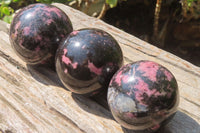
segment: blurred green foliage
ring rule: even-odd
[[[188,7],[192,7],[191,6],[193,2],[197,2],[199,0],[187,0],[187,3]]]
[[[89,1],[87,0],[27,0],[0,0],[0,19],[3,20],[8,23],[11,23],[13,16],[14,12],[20,8],[21,8],[30,4],[37,3],[44,3],[49,4],[57,2],[57,3],[61,3],[66,4],[70,2],[75,2],[81,4],[79,3],[83,2],[87,3]],[[200,0],[180,0],[180,1],[182,4],[183,16],[184,16],[190,19],[190,18],[199,17],[200,11]],[[105,4],[109,5],[110,8],[116,7],[118,3],[118,2],[122,1],[126,1],[124,0],[105,0]],[[188,15],[187,13],[189,10],[190,14]],[[93,1],[95,4],[95,0]],[[85,10],[84,7],[83,10]],[[83,6],[85,6],[84,4]]]
[[[13,15],[15,11],[16,10],[23,7],[24,6],[26,6],[30,4],[37,3],[42,3],[49,4],[57,2],[57,3],[61,3],[65,4],[71,1],[82,2],[85,0],[28,0],[30,1],[24,0],[0,0],[0,19],[8,23],[11,23],[12,20],[14,15]],[[109,5],[112,8],[116,6],[117,6],[117,4],[118,0],[106,0],[105,3]],[[13,9],[14,8],[16,9]]]
[[[106,0],[106,3],[112,8],[116,6],[118,1],[119,0]]]
[[[1,0],[0,3],[1,7],[0,5],[0,18],[4,20],[6,22],[10,23],[12,21],[12,17],[13,15],[12,14],[14,13],[14,9],[9,6],[9,4],[13,1],[11,0]],[[17,0],[13,0],[15,1]]]
[[[182,8],[182,14],[184,18],[185,21],[189,21],[193,19],[197,20],[198,19],[200,18],[200,0],[181,0]]]
[[[66,1],[72,1],[70,0],[27,0],[29,1],[25,0],[0,0],[0,19],[8,23],[11,23],[12,20],[14,15],[15,10],[13,8],[14,6],[16,10],[24,6],[26,6],[30,4],[37,3],[43,3],[50,4],[55,2],[62,3],[66,3]]]

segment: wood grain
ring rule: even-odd
[[[20,59],[16,55],[11,47],[8,34],[9,28],[9,24],[0,21],[0,132],[33,132],[50,133],[67,132],[72,133],[77,132],[102,133],[106,132],[110,133],[125,132],[134,132],[123,128],[114,120],[106,105],[105,95],[99,97],[95,99],[87,98],[79,95],[73,94],[63,87],[57,75],[53,70],[40,66],[34,67],[27,65]],[[164,128],[159,131],[161,133],[200,133],[200,127],[200,68],[189,63],[167,52],[157,48],[145,42],[114,27],[109,25],[98,19],[90,17],[78,11],[64,5],[55,3],[55,5],[64,11],[68,15],[72,22],[74,29],[90,27],[103,29],[113,35],[119,43],[123,51],[125,63],[133,62],[139,60],[150,60],[158,62],[169,69],[175,76],[178,82],[180,93],[180,103],[179,110],[172,121]]]

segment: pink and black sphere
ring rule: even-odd
[[[177,110],[177,108],[179,101],[179,97],[178,86],[175,78],[169,70],[162,66],[154,62],[150,61],[138,61],[124,66],[119,69],[115,74],[111,80],[108,90],[107,98],[110,109],[115,119],[124,127],[129,129],[138,130],[155,131],[166,124],[173,116]]]
[[[110,80],[114,74],[122,65],[123,61],[122,52],[120,47],[115,39],[111,35],[106,32],[99,29],[87,28],[89,29],[84,29],[73,31],[63,42],[58,49],[56,56],[56,69],[59,77],[65,86],[70,90],[75,93],[87,95],[91,96],[103,90],[107,89]]]
[[[55,58],[55,53],[61,40],[69,34],[73,30],[71,22],[67,15],[61,10],[58,8],[54,6],[45,4],[32,4],[22,9],[15,15],[10,27],[10,41],[14,49],[19,57],[29,64],[34,64],[43,63],[48,60],[52,60],[53,63]]]

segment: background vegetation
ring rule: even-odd
[[[191,62],[196,65],[200,66],[200,59],[199,61],[200,52],[200,0],[0,0],[0,19],[8,23],[11,23],[15,12],[21,8],[34,3],[45,3],[50,4],[56,2],[65,4],[77,9],[91,16],[98,17],[106,22],[115,26],[146,41],[151,43],[163,49],[171,52]]]
[[[26,6],[30,4],[37,3],[44,3],[49,4],[58,2],[57,3],[69,4],[68,5],[70,4],[73,5],[73,4],[78,3],[80,5],[83,1],[83,3],[86,2],[90,2],[87,0],[84,1],[80,0],[27,0],[29,1],[25,0],[0,0],[0,19],[4,20],[6,22],[10,23],[12,21],[13,15],[15,11],[16,10],[22,7]],[[99,1],[104,1],[102,2],[108,4],[111,8],[115,7],[117,4],[118,0],[96,0]],[[89,8],[91,8],[90,6]],[[95,2],[96,4],[96,1]]]

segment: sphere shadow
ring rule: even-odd
[[[108,110],[107,99],[106,100],[107,91],[105,91],[97,95],[94,96],[96,97],[86,97],[86,96],[73,93],[72,92],[72,97],[79,107],[86,111],[95,115],[103,117],[109,119],[113,119],[113,118],[110,111]],[[42,65],[28,65],[27,63],[27,68],[32,77],[39,82],[45,85],[50,85],[54,86],[61,87],[66,90],[69,91],[62,83],[57,74],[55,70],[50,67],[49,67]],[[85,102],[86,101],[88,102]]]
[[[200,125],[192,118],[186,114],[182,112],[178,111],[177,112],[172,120],[165,126],[161,128],[157,131],[154,133],[200,133]],[[125,133],[149,133],[147,132],[141,132],[143,131],[137,132],[132,130],[126,129],[122,127],[122,128],[124,132]]]
[[[114,119],[110,111],[109,111],[106,99],[105,100],[105,93],[100,95],[96,95],[95,97],[88,97],[81,95],[73,93],[72,92],[72,97],[73,99],[77,104],[80,108],[89,113],[102,117],[109,119]],[[102,96],[103,94],[104,96]]]
[[[61,87],[67,90],[68,90],[68,89],[64,87],[64,86],[60,80],[54,68],[45,66],[43,65],[28,65],[27,63],[27,68],[32,77],[39,82],[46,85],[51,85]]]

